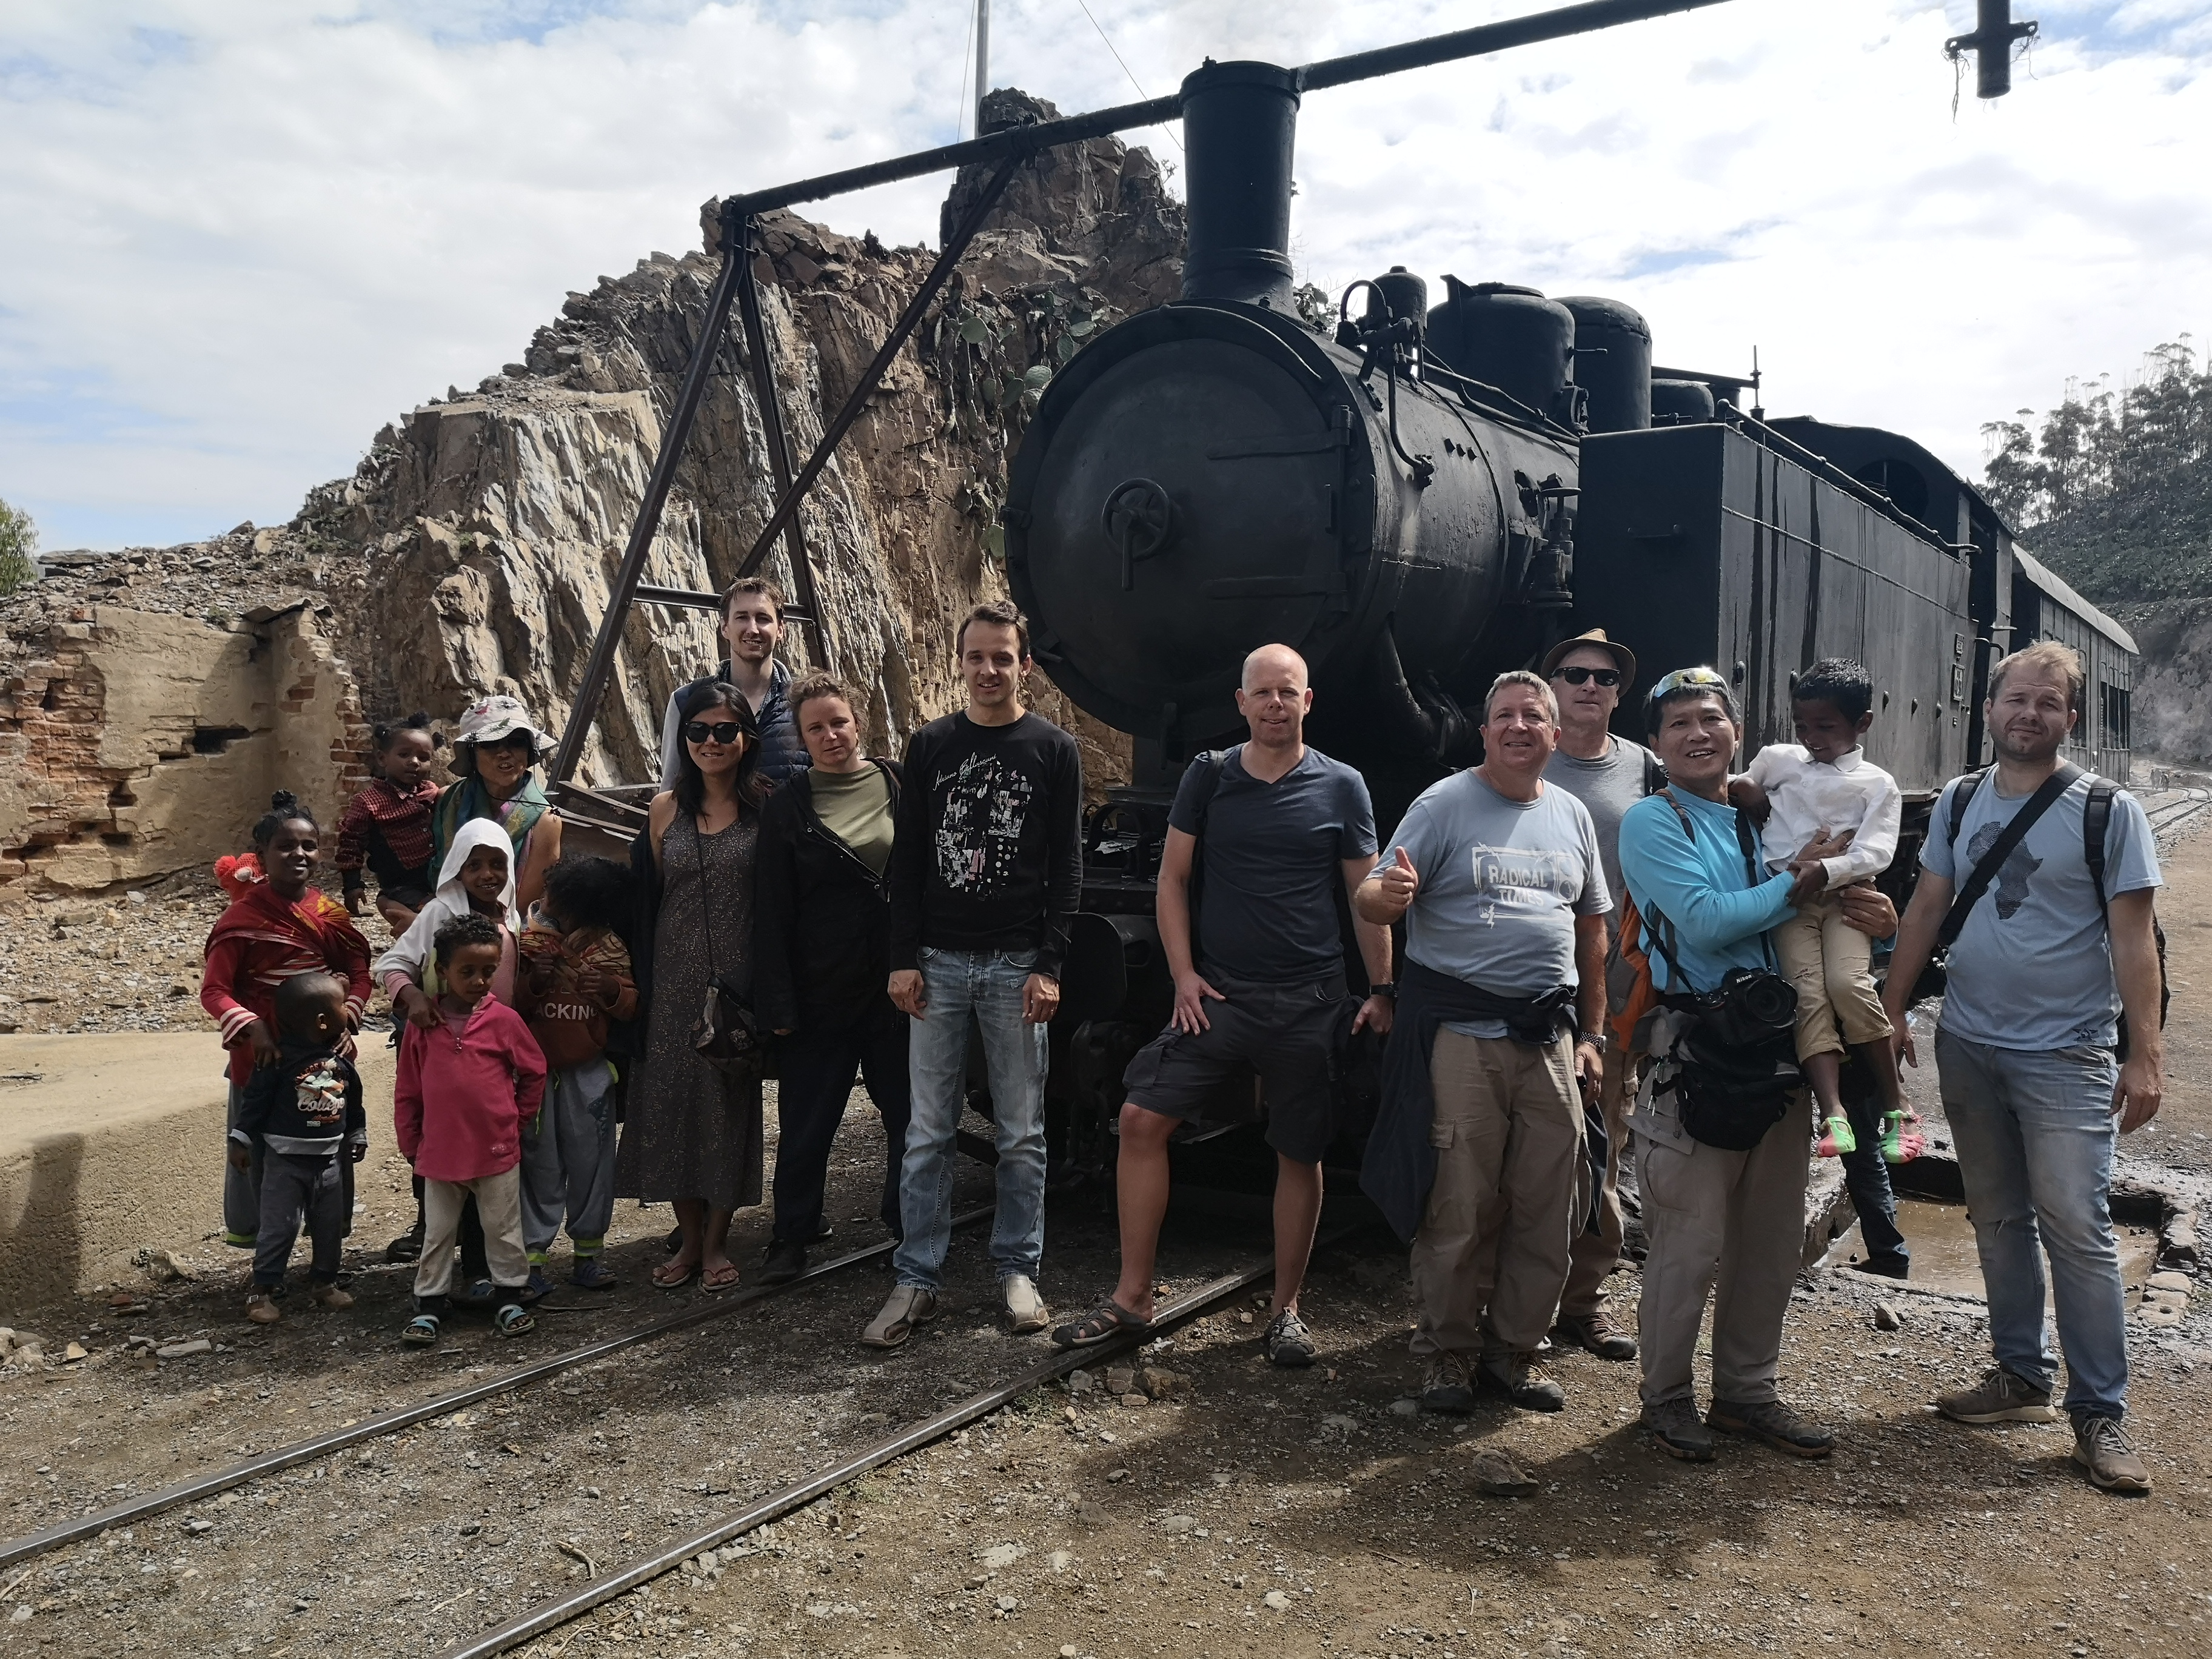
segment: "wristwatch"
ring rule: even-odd
[[[1368,994],[1371,996],[1382,996],[1395,999],[1397,988],[1394,983],[1386,982],[1378,984],[1370,984]]]

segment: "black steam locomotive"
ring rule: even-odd
[[[1245,653],[1271,640],[1295,645],[1312,666],[1311,742],[1366,775],[1383,829],[1436,777],[1478,759],[1480,698],[1494,675],[1593,625],[1630,645],[1650,672],[1702,662],[1730,677],[1747,713],[1747,749],[1789,736],[1790,684],[1819,656],[1856,657],[1881,690],[1869,756],[1897,776],[1920,823],[1941,783],[1984,758],[1980,709],[1992,661],[2036,638],[2057,637],[2083,651],[2091,690],[2074,760],[2124,781],[2135,648],[2127,634],[2033,559],[1978,492],[1914,441],[1890,432],[1746,412],[1743,379],[1654,368],[1650,329],[1628,305],[1447,276],[1440,305],[1402,268],[1352,287],[1333,332],[1311,327],[1296,309],[1287,246],[1297,86],[1291,72],[1259,63],[1210,64],[1185,82],[1182,110],[1190,228],[1182,298],[1103,331],[1052,380],[1013,465],[1005,517],[1007,573],[1043,667],[1076,703],[1134,738],[1135,780],[1091,815],[1084,900],[1054,1037],[1053,1139],[1061,1167],[1101,1166],[1126,1059],[1164,1022],[1170,992],[1152,921],[1153,883],[1175,780],[1193,752],[1242,737],[1232,696]],[[1632,695],[1622,729],[1640,736]]]

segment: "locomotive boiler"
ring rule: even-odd
[[[1316,695],[1308,740],[1366,775],[1383,834],[1421,787],[1480,757],[1480,702],[1491,680],[1571,632],[1601,625],[1652,671],[1705,662],[1730,678],[1747,713],[1746,751],[1790,735],[1790,690],[1798,672],[1824,655],[1864,661],[1880,692],[1869,751],[1907,792],[1907,837],[1894,871],[1905,880],[1928,804],[1945,780],[1984,760],[1980,708],[1991,662],[2039,636],[2083,647],[2092,685],[2072,758],[2125,781],[2133,641],[2027,554],[1977,489],[1901,434],[1747,411],[1744,379],[1654,367],[1650,330],[1628,304],[1447,276],[1433,307],[1424,280],[1398,267],[1352,288],[1323,327],[1298,311],[1288,252],[1297,76],[1263,63],[1207,63],[1182,89],[1190,233],[1182,298],[1103,331],[1051,380],[1012,465],[1004,514],[1007,574],[1042,665],[1079,706],[1133,738],[1133,778],[1093,811],[1048,1099],[1054,1163],[1063,1170],[1103,1170],[1127,1059],[1164,1024],[1172,994],[1152,917],[1172,787],[1192,754],[1243,736],[1233,699],[1244,654],[1264,641],[1288,642],[1308,659]],[[1260,1110],[1250,1081],[1226,1085],[1207,1122],[1232,1126]],[[1357,1079],[1346,1077],[1346,1149],[1361,1138]],[[1620,728],[1640,736],[1640,702],[1631,692]]]

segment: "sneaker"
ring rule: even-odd
[[[1016,1334],[1029,1334],[1045,1330],[1049,1323],[1049,1313],[1030,1276],[1015,1273],[1000,1278],[1000,1292],[1010,1329]]]
[[[777,1239],[769,1243],[760,1261],[744,1277],[748,1285],[768,1286],[787,1285],[803,1275],[807,1268],[807,1249],[803,1243]]]
[[[1824,1120],[1823,1131],[1816,1148],[1818,1155],[1823,1158],[1834,1158],[1857,1151],[1856,1137],[1846,1118],[1838,1114]]]
[[[1714,1400],[1705,1419],[1711,1427],[1759,1439],[1775,1449],[1796,1456],[1815,1459],[1827,1456],[1835,1448],[1834,1431],[1809,1423],[1778,1401],[1734,1403]]]
[[[1484,1389],[1502,1395],[1518,1408],[1548,1413],[1562,1411],[1565,1402],[1563,1389],[1542,1373],[1533,1354],[1510,1352],[1482,1358],[1474,1370],[1474,1380]]]
[[[351,1293],[335,1282],[314,1284],[311,1288],[312,1299],[320,1307],[331,1310],[343,1310],[353,1307],[356,1302]]]
[[[257,1289],[248,1295],[246,1305],[246,1316],[250,1322],[258,1324],[272,1324],[281,1320],[281,1310],[272,1295],[267,1290]]]
[[[1269,1364],[1286,1368],[1306,1368],[1314,1363],[1317,1351],[1309,1329],[1294,1309],[1285,1309],[1277,1314],[1268,1323],[1260,1340]]]
[[[1644,1406],[1641,1420],[1663,1451],[1680,1460],[1706,1463],[1715,1459],[1715,1443],[1711,1430],[1699,1416],[1692,1398],[1683,1397]]]
[[[2101,1490],[2129,1495],[2147,1494],[2151,1489],[2151,1478],[2146,1464],[2136,1450],[2119,1420],[2107,1417],[2084,1416],[2075,1422],[2075,1443],[2071,1457],[2084,1468],[2093,1484]]]
[[[1555,1346],[1578,1346],[1601,1359],[1622,1362],[1636,1359],[1638,1351],[1637,1340],[1602,1310],[1586,1316],[1560,1316],[1551,1335]]]
[[[575,1257],[569,1282],[580,1289],[596,1291],[611,1289],[617,1282],[617,1279],[597,1255]]]
[[[934,1291],[914,1286],[900,1285],[896,1288],[874,1319],[866,1327],[860,1339],[864,1345],[890,1350],[903,1346],[915,1328],[936,1317],[938,1302]]]
[[[1972,1425],[1985,1425],[2008,1421],[2045,1423],[2054,1421],[2059,1413],[2051,1406],[2051,1389],[2033,1383],[2000,1367],[1993,1367],[1977,1387],[1938,1396],[1934,1403],[1940,1413],[1956,1421]]]
[[[1473,1410],[1474,1389],[1466,1355],[1447,1351],[1428,1356],[1418,1402],[1423,1410],[1443,1414],[1465,1415]]]

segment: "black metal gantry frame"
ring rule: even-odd
[[[1052,121],[1006,128],[974,139],[727,198],[720,210],[720,273],[613,584],[551,770],[556,789],[576,793],[570,784],[602,699],[629,606],[637,600],[719,611],[718,594],[641,586],[644,567],[736,300],[779,498],[772,515],[740,567],[740,575],[756,571],[781,532],[793,567],[796,614],[814,629],[818,654],[827,660],[826,642],[799,517],[800,502],[867,402],[1021,163],[1045,149],[1177,119],[1182,102],[1180,93]],[[793,474],[752,267],[757,216],[763,212],[981,162],[999,164],[805,463]],[[1587,0],[1579,4],[1309,64],[1295,71],[1301,91],[1319,90],[1723,3],[1723,0]]]

